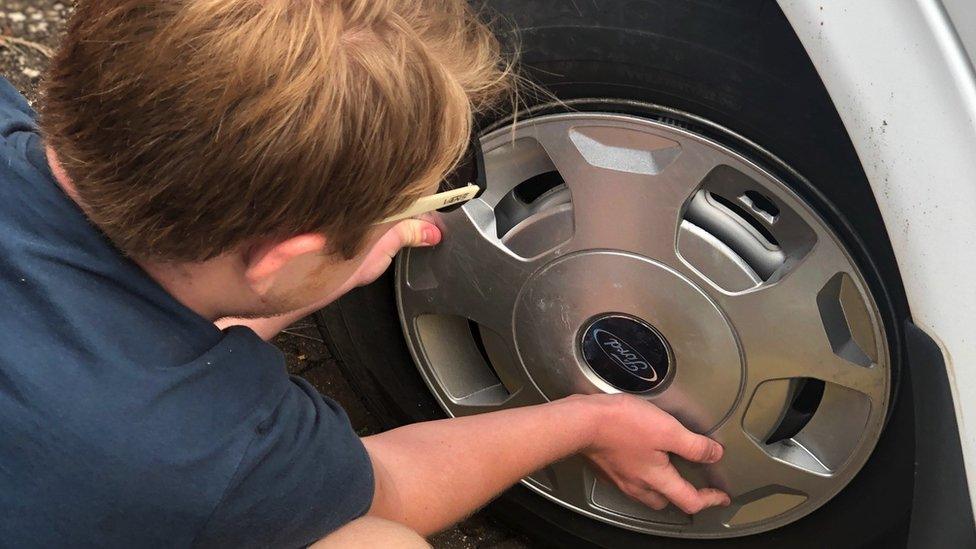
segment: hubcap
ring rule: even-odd
[[[620,527],[660,535],[683,537],[734,537],[771,529],[796,520],[816,509],[843,488],[863,465],[880,435],[888,405],[890,375],[886,342],[876,305],[859,270],[827,224],[781,180],[737,152],[693,131],[656,120],[616,114],[576,113],[542,116],[496,130],[483,138],[488,185],[484,196],[441,218],[446,239],[437,247],[403,253],[397,263],[398,305],[408,344],[423,377],[447,414],[459,416],[540,403],[574,394],[629,392],[673,414],[689,429],[714,437],[727,449],[721,463],[704,466],[673,459],[679,470],[696,486],[717,486],[732,495],[732,506],[689,516],[672,507],[657,512],[630,500],[576,456],[552,465],[522,481],[541,495],[582,514]],[[736,136],[710,124],[711,132],[737,142]]]

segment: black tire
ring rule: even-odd
[[[814,68],[778,6],[770,0],[629,0],[488,0],[486,10],[497,13],[500,33],[509,43],[519,42],[524,71],[562,99],[601,98],[647,102],[682,110],[718,123],[761,145],[801,173],[812,184],[797,183],[796,191],[813,204],[846,242],[878,302],[889,338],[893,372],[898,372],[904,356],[902,327],[909,314],[891,248],[873,197],[851,143]],[[828,504],[796,523],[760,535],[717,541],[657,538],[617,528],[573,513],[517,485],[492,505],[499,516],[544,543],[556,546],[638,547],[690,547],[703,545],[727,547],[825,547],[903,546],[912,499],[914,433],[911,393],[906,375],[897,383],[887,427],[873,454],[858,476]],[[416,370],[405,345],[395,306],[392,276],[387,275],[375,284],[348,295],[317,317],[347,377],[386,427],[444,416]],[[512,25],[523,30],[515,34],[505,30]]]

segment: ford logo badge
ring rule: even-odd
[[[648,382],[655,382],[658,378],[656,371],[642,355],[621,338],[610,332],[596,327],[593,334],[594,338],[606,355],[626,372]]]
[[[582,330],[580,340],[580,351],[585,362],[596,375],[619,390],[640,393],[661,389],[672,376],[673,358],[669,345],[659,331],[641,319],[621,313],[605,313],[589,322]]]

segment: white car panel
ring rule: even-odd
[[[976,79],[970,54],[976,54],[976,3],[966,0],[856,0],[778,0],[818,70],[854,144],[879,205],[896,256],[915,323],[932,336],[942,349],[952,390],[971,496],[976,494],[976,252]]]
[[[945,9],[971,60],[976,64],[976,4],[971,0],[942,0]]]

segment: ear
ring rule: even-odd
[[[244,255],[244,276],[249,285],[259,294],[264,294],[287,269],[312,256],[319,257],[327,252],[328,241],[323,234],[307,233],[280,240],[264,241],[249,248]]]

